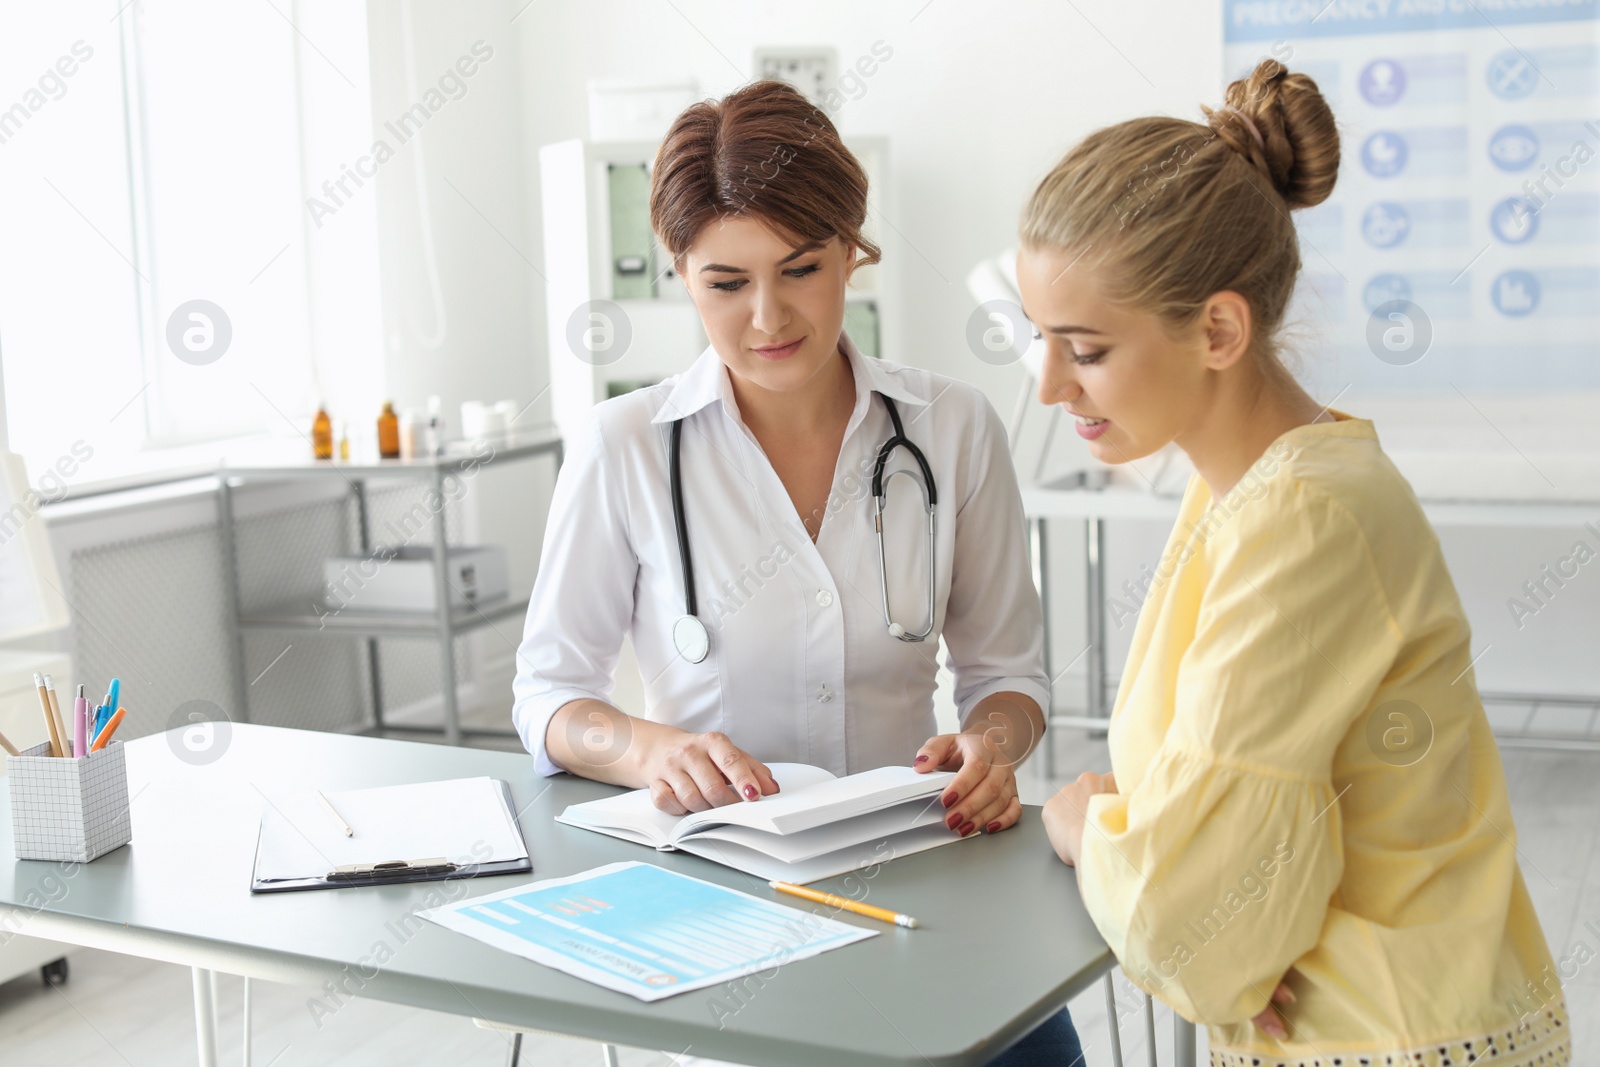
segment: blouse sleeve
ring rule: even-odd
[[[584,698],[609,700],[623,640],[632,621],[638,558],[628,535],[625,502],[617,473],[606,454],[600,410],[596,412],[586,432],[576,437],[563,461],[553,494],[539,566],[516,659],[512,718],[526,749],[534,755],[536,770],[550,776],[563,770],[549,758],[544,738],[551,718],[565,703]]]
[[[942,632],[952,673],[958,720],[963,724],[980,701],[996,692],[1015,691],[1033,699],[1044,712],[1049,706],[1049,692],[1043,664],[1042,609],[1032,577],[1024,512],[1003,424],[983,394],[973,390],[976,413],[965,495],[957,510],[950,586]]]
[[[1194,635],[1170,683],[1139,686],[1127,700],[1172,700],[1172,722],[1142,777],[1122,794],[1096,795],[1088,805],[1078,875],[1085,906],[1130,978],[1195,1023],[1222,1025],[1247,1021],[1262,1010],[1281,975],[1316,944],[1344,866],[1340,814],[1331,772],[1335,749],[1362,714],[1395,659],[1401,641],[1362,529],[1337,500],[1292,481],[1223,515],[1196,562],[1211,568],[1201,592],[1175,587],[1169,594],[1199,596]]]

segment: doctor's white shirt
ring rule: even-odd
[[[825,515],[814,544],[766,455],[741,418],[723,362],[709,347],[684,374],[597,405],[584,433],[569,445],[553,496],[541,559],[518,655],[512,719],[542,774],[558,773],[545,748],[546,727],[560,706],[583,697],[608,701],[623,639],[630,636],[644,685],[646,707],[620,710],[692,732],[720,731],[758,760],[810,763],[840,775],[910,760],[936,729],[933,705],[939,636],[944,638],[961,722],[983,698],[1000,691],[1017,691],[1048,707],[1039,598],[1032,582],[1025,521],[1004,427],[979,389],[929,372],[864,357],[841,335],[857,390]],[[883,396],[895,401],[907,436],[926,456],[937,486],[934,631],[919,644],[891,636],[883,617],[871,481],[877,453],[894,432]],[[891,617],[913,634],[927,627],[928,523],[917,482],[898,476],[888,483],[884,536]],[[710,636],[710,653],[698,664],[678,654],[671,631],[686,607],[668,475],[672,421],[684,419],[679,462],[699,617]],[[918,469],[908,450],[899,448],[884,472]]]

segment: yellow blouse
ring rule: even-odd
[[[1438,543],[1410,487],[1381,450],[1372,423],[1335,412],[1338,421],[1297,427],[1277,439],[1236,488],[1214,503],[1205,482],[1192,478],[1164,555],[1149,579],[1108,733],[1118,793],[1093,797],[1088,807],[1078,876],[1085,905],[1131,980],[1209,1030],[1213,1064],[1280,1065],[1567,1064],[1571,1053],[1559,980],[1520,872],[1503,766],[1474,685],[1466,620]],[[1269,1039],[1249,1023],[1289,969],[1288,1041]]]

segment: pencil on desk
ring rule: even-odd
[[[317,794],[323,805],[334,819],[340,826],[347,837],[353,837],[353,830],[345,821],[324,794],[320,790],[316,790]]]
[[[45,679],[39,673],[35,672],[34,679],[46,724],[50,743],[50,756],[57,757],[64,755],[62,748],[62,740],[58,732],[57,725]]]
[[[889,923],[908,928],[917,928],[919,924],[915,918],[886,909],[862,903],[843,897],[779,881],[770,881],[769,886],[778,891]]]
[[[92,752],[100,751],[107,744],[125,716],[125,708],[119,708],[110,718],[96,736],[90,750]]]

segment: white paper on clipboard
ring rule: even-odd
[[[29,488],[21,456],[8,452],[0,452],[0,640],[9,640],[66,627],[70,620],[59,590],[60,582],[44,521],[39,514],[40,497]]]

